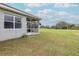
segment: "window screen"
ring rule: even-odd
[[[13,16],[5,15],[4,18],[4,28],[13,28]]]
[[[15,28],[21,28],[21,18],[19,17],[15,17]]]

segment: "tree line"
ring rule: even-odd
[[[62,21],[58,22],[56,25],[50,26],[45,26],[41,25],[41,28],[46,28],[51,29],[49,28],[56,29],[77,29],[78,31],[79,27],[79,24],[71,24],[64,21]]]

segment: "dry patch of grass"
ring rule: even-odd
[[[35,55],[79,55],[79,30],[60,30],[46,29],[42,29],[40,30],[41,34],[37,35],[38,36],[26,37],[20,38],[6,41],[0,42],[0,55],[31,55],[29,56],[33,55],[37,56]]]

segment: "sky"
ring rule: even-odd
[[[79,4],[77,3],[9,3],[7,4],[18,9],[22,10],[26,12],[31,13],[35,15],[40,17],[41,18],[43,19],[40,21],[42,25],[48,26],[46,25],[51,26],[56,25],[56,23],[60,22],[58,21],[63,21],[73,24],[79,24]]]

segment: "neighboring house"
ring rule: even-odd
[[[32,35],[39,34],[39,30],[38,32],[39,28],[39,20],[40,20],[42,19],[38,17],[31,14],[25,12],[12,7],[2,3],[0,3],[0,41],[6,40],[14,38],[16,38],[20,37],[24,35]]]

